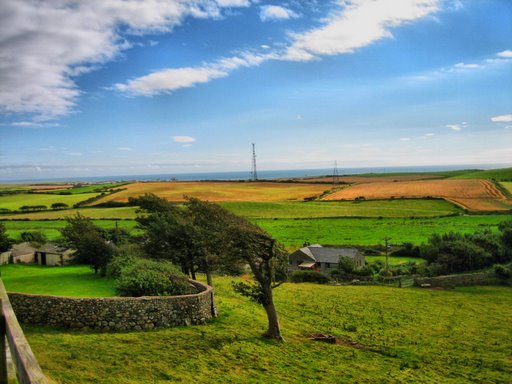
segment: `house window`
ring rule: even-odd
[[[330,263],[325,263],[326,268],[330,268]]]
[[[316,265],[319,267],[321,267],[321,262],[317,262]]]

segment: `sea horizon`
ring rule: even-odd
[[[16,179],[0,180],[0,184],[13,183],[17,184],[38,183],[61,183],[68,182],[72,183],[83,182],[91,183],[108,182],[161,181],[178,181],[249,180],[253,178],[251,171],[227,171],[223,172],[202,172],[180,173],[144,174],[124,175],[92,176],[80,176]],[[345,176],[358,174],[377,173],[415,173],[453,171],[460,170],[475,169],[482,170],[508,167],[512,164],[468,164],[464,165],[438,165],[416,166],[396,166],[374,167],[338,167],[338,172],[339,176]],[[326,168],[306,169],[272,170],[257,170],[258,180],[269,180],[274,179],[325,176],[333,175],[335,168]]]

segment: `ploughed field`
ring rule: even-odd
[[[153,193],[170,201],[184,201],[184,196],[189,196],[214,202],[231,201],[279,201],[294,200],[299,201],[306,198],[318,196],[330,188],[329,186],[318,184],[262,182],[195,182],[149,182],[128,184],[124,186],[125,190],[100,199],[93,203],[96,205],[110,201],[127,202],[130,197],[137,197],[146,193]]]
[[[408,383],[437,383],[508,382],[512,374],[510,351],[512,343],[512,304],[512,290],[507,287],[474,287],[449,290],[427,290],[416,288],[395,288],[376,286],[331,286],[286,283],[275,290],[275,300],[286,343],[268,341],[260,337],[266,326],[266,318],[262,307],[232,292],[231,281],[239,278],[214,276],[214,284],[219,317],[206,325],[135,332],[101,333],[89,331],[74,331],[27,325],[23,327],[29,342],[46,375],[60,383],[153,383],[176,382],[241,383],[331,383],[349,382]],[[327,333],[336,336],[340,342],[336,345],[317,342],[307,339],[313,333]],[[75,275],[75,284],[81,287],[80,277]],[[11,283],[6,281],[8,291]]]
[[[442,198],[455,203],[466,209],[478,211],[495,211],[512,209],[512,200],[507,198],[496,186],[493,182],[487,180],[465,179],[449,179],[445,180],[420,180],[401,182],[389,182],[391,181],[356,184],[347,187],[323,197],[326,201],[347,199],[348,200],[353,200],[357,198],[372,199],[409,198],[433,197]]]

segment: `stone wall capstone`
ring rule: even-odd
[[[216,310],[214,302],[213,288],[200,282],[190,281],[200,292],[196,294],[177,296],[124,297],[88,298],[67,297],[27,294],[9,292],[8,296],[19,322],[26,323],[78,329],[90,329],[108,331],[121,331],[151,329],[159,327],[166,327],[202,324],[216,316]]]

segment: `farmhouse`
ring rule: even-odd
[[[15,263],[36,263],[42,265],[65,265],[70,263],[76,250],[68,248],[62,248],[52,243],[48,243],[37,249],[28,242],[21,243],[13,245],[10,251],[2,253],[0,256],[0,264]]]
[[[289,255],[289,271],[305,269],[315,270],[324,273],[330,273],[330,271],[338,269],[340,257],[348,257],[354,260],[355,264],[358,266],[363,266],[365,262],[364,257],[356,248],[347,248],[323,247],[318,244],[303,247]]]

